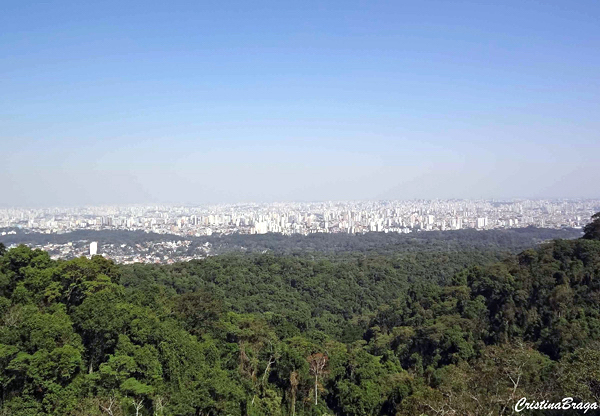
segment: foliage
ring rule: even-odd
[[[591,401],[600,401],[600,241],[586,238],[577,240],[555,240],[498,262],[471,251],[417,251],[412,253],[343,255],[327,257],[262,255],[231,255],[169,266],[119,266],[98,256],[53,262],[45,252],[22,246],[0,252],[0,415],[349,415],[509,415],[518,399],[557,400],[565,396]]]
[[[592,215],[592,221],[584,227],[584,234],[583,238],[586,239],[600,240],[600,212]]]

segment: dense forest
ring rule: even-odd
[[[431,415],[513,415],[515,402],[523,397],[542,401],[573,397],[577,401],[600,402],[600,214],[596,214],[580,240],[553,240],[507,257],[470,250],[423,250],[382,253],[336,253],[326,256],[272,254],[231,254],[167,266],[136,265],[120,266],[100,256],[53,262],[45,252],[22,245],[8,250],[0,245],[0,415],[240,415]],[[525,410],[521,414],[548,414]]]

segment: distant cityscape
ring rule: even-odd
[[[71,242],[67,244],[48,244],[41,247],[51,252],[55,258],[109,253],[121,262],[157,262],[192,259],[210,255],[210,244],[192,246],[190,240],[199,237],[217,235],[278,233],[285,235],[323,233],[363,234],[368,232],[403,233],[468,229],[480,230],[518,228],[532,226],[543,228],[582,228],[594,213],[600,211],[600,200],[557,200],[423,200],[401,201],[336,201],[305,203],[248,203],[195,206],[172,205],[98,206],[70,208],[0,208],[0,235],[37,233],[46,234],[63,234],[79,230],[96,231],[109,230],[138,231],[175,235],[182,238],[174,241],[141,242],[137,244],[103,245],[101,250],[96,242]]]
[[[274,233],[289,234],[332,233],[400,232],[440,230],[454,230],[466,228],[487,229],[524,227],[531,226],[552,228],[571,227],[580,227],[589,221],[591,215],[600,209],[600,200],[521,200],[505,201],[483,200],[418,200],[414,201],[365,201],[298,203],[228,204],[207,206],[150,205],[140,206],[94,206],[90,207],[27,209],[22,208],[0,209],[0,227],[16,227],[34,232],[49,233],[64,233],[80,229],[93,230],[140,230],[157,233],[167,233],[185,236],[197,236],[218,234],[257,234]]]

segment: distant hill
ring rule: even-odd
[[[210,242],[215,254],[234,252],[264,252],[265,250],[280,254],[354,252],[369,252],[388,253],[402,251],[419,251],[427,249],[438,250],[452,250],[473,248],[502,250],[512,252],[517,252],[540,242],[555,239],[571,239],[581,237],[583,231],[576,229],[552,229],[529,227],[501,230],[487,230],[481,231],[470,229],[451,231],[439,231],[417,232],[407,234],[389,233],[371,233],[351,235],[347,234],[333,234],[319,233],[306,236],[300,235],[285,236],[280,234],[244,235],[239,234],[203,237],[183,236],[132,231],[114,230],[93,231],[81,230],[60,234],[28,233],[13,229],[17,233],[0,236],[0,241],[6,245],[19,244],[41,245],[50,243],[57,244],[64,244],[75,241],[98,241],[109,244],[130,244],[144,242],[171,241],[184,239],[193,241],[192,248]]]

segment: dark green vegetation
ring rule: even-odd
[[[199,243],[206,241],[212,244],[213,250],[218,254],[241,251],[254,253],[271,252],[278,254],[291,255],[311,253],[346,253],[353,252],[385,254],[396,254],[400,252],[429,251],[462,251],[467,250],[504,251],[517,252],[530,247],[540,242],[558,238],[563,239],[579,238],[582,230],[572,229],[549,229],[528,227],[517,229],[479,231],[472,229],[450,231],[438,231],[414,232],[409,234],[389,233],[343,234],[333,234],[319,233],[306,236],[298,235],[286,236],[278,234],[250,235],[233,234],[233,235],[198,238]]]
[[[429,251],[462,251],[466,250],[519,252],[540,242],[553,239],[569,239],[581,237],[581,230],[573,229],[551,229],[528,227],[516,229],[479,231],[472,229],[445,231],[414,232],[409,234],[387,233],[371,233],[354,235],[317,233],[306,236],[300,235],[287,236],[279,234],[249,235],[238,234],[203,237],[181,236],[140,231],[106,230],[99,231],[81,230],[60,234],[29,233],[16,229],[0,229],[0,231],[14,231],[18,233],[0,236],[0,242],[8,246],[14,244],[43,245],[48,243],[59,244],[80,241],[97,241],[103,244],[134,244],[147,242],[174,241],[186,239],[192,241],[189,251],[192,255],[195,248],[209,242],[214,254],[220,254],[240,252],[245,253],[261,253],[267,251],[275,254],[296,255],[330,253],[368,252],[382,254],[396,254],[400,252]]]
[[[585,239],[600,240],[600,212],[592,215],[592,221],[584,227],[584,234],[583,238]]]
[[[600,240],[586,228],[586,239],[553,241],[498,261],[495,254],[470,250],[424,250],[384,255],[374,253],[335,255],[315,258],[307,255],[281,256],[270,254],[230,255],[168,266],[118,266],[100,257],[53,262],[45,252],[21,246],[7,251],[0,247],[0,415],[373,415],[507,415],[519,398],[558,400],[565,396],[600,402]]]

